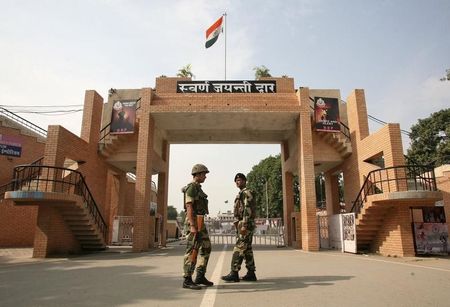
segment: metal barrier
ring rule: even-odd
[[[284,226],[281,218],[271,218],[267,219],[255,219],[256,228],[254,232],[252,244],[257,245],[285,246],[284,237]],[[212,244],[236,244],[236,230],[231,221],[226,221],[215,219],[210,219],[204,222],[207,227],[210,239]]]

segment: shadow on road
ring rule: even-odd
[[[232,292],[234,293],[239,292],[250,292],[273,291],[295,289],[305,288],[311,286],[329,286],[334,285],[336,281],[350,280],[355,276],[299,276],[297,277],[281,277],[277,278],[261,279],[256,282],[223,283],[218,286],[219,291],[218,294],[224,294]]]

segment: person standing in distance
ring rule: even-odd
[[[204,215],[208,214],[208,202],[207,195],[202,191],[201,184],[206,180],[206,174],[210,172],[204,164],[195,164],[192,169],[193,180],[185,187],[181,190],[184,194],[184,207],[186,211],[185,227],[187,243],[183,263],[184,277],[183,288],[198,290],[201,289],[200,284],[207,286],[212,286],[213,282],[208,281],[205,276],[208,262],[211,251],[211,244],[207,230],[203,219]],[[194,282],[192,276],[196,266],[196,277]]]
[[[221,277],[223,281],[232,282],[238,282],[240,281],[238,272],[244,259],[248,271],[246,275],[242,277],[242,281],[257,281],[255,273],[255,265],[252,244],[253,234],[255,229],[256,203],[252,193],[246,186],[247,181],[245,175],[241,173],[237,173],[234,179],[236,186],[240,189],[239,193],[236,197],[234,207],[234,215],[235,219],[234,223],[236,227],[236,243],[233,252],[231,263],[231,270],[229,274]]]

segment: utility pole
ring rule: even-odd
[[[266,178],[265,182],[266,180],[265,184],[266,194],[266,218],[268,222],[269,216],[269,209],[268,202],[269,204],[268,197],[268,181]]]

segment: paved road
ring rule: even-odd
[[[450,258],[389,258],[371,255],[352,255],[331,251],[311,253],[285,248],[255,246],[258,282],[222,283],[220,276],[228,273],[232,246],[215,245],[206,276],[217,284],[210,288],[198,291],[182,289],[181,266],[184,247],[177,242],[166,248],[146,253],[134,254],[115,247],[103,253],[70,258],[30,259],[26,250],[0,250],[0,306],[218,306],[400,306],[450,306]]]

